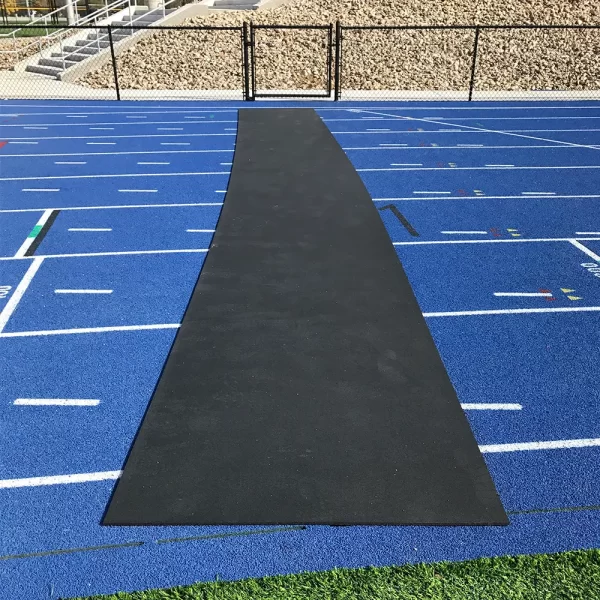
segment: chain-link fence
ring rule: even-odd
[[[70,27],[46,24],[42,27],[0,26],[0,98],[163,99],[240,99],[300,97],[334,99],[425,100],[600,99],[600,26],[421,26],[265,25],[247,24],[227,27],[146,25],[120,22]]]

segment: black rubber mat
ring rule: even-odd
[[[507,524],[507,519],[487,469],[404,272],[379,215],[363,183],[335,139],[312,109],[241,109],[236,149],[228,192],[211,249],[156,390],[106,514],[104,525],[166,524]]]

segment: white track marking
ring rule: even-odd
[[[600,446],[600,438],[590,438],[586,439],[559,440],[551,441],[526,442],[518,443],[495,444],[487,445],[480,445],[479,448],[482,453],[498,453],[503,452],[526,451],[544,450],[565,449],[592,447]]]
[[[135,177],[164,177],[212,175],[229,175],[230,171],[223,171],[219,172],[190,172],[168,173],[137,173],[115,174],[83,175],[69,175],[49,176],[27,177],[16,177],[0,178],[0,182],[9,181],[29,181],[73,179],[103,179],[112,178]],[[54,192],[59,190],[50,190]]]
[[[166,127],[162,128],[161,127],[157,128],[157,131],[183,131],[183,128],[178,128]]]
[[[122,471],[108,471],[104,472],[86,473],[64,475],[11,479],[0,480],[0,488],[34,487],[47,485],[70,484],[118,479],[121,475]]]
[[[522,405],[515,403],[464,403],[460,406],[465,410],[522,410]]]
[[[398,242],[393,242],[393,245],[428,245],[443,244],[478,244],[501,243],[526,243],[549,242],[574,242],[573,238],[510,238],[508,239],[481,239],[447,240],[412,241]],[[600,237],[596,238],[584,238],[584,241],[599,241]]]
[[[184,116],[185,119],[204,119],[207,117],[203,116]]]
[[[600,236],[600,232],[575,232],[576,235],[591,236]]]
[[[119,189],[118,192],[127,193],[156,193],[159,191],[156,189]]]
[[[213,229],[187,229],[186,232],[190,232],[207,233],[213,233],[216,231]]]
[[[546,195],[556,195],[556,192],[546,192],[528,191],[524,191],[526,192],[521,192],[522,195]]]
[[[101,400],[95,399],[75,399],[41,398],[17,398],[13,403],[14,405],[35,406],[98,406]]]
[[[368,129],[365,131],[374,132],[388,132],[391,130],[388,128],[379,128],[377,129]],[[335,132],[338,133],[345,133],[343,132]],[[364,133],[363,131],[362,133]]]
[[[113,228],[68,228],[68,231],[79,232],[111,232]]]
[[[407,167],[414,166],[423,166],[422,163],[391,163],[391,166],[409,166]]]
[[[41,126],[24,126],[23,129],[30,130],[47,130],[48,128],[49,127]],[[16,126],[18,125],[13,125]]]
[[[133,119],[137,118],[140,119],[144,119],[148,117],[144,115],[134,115],[136,116],[130,115],[132,116],[128,116],[125,118]]]
[[[88,118],[88,115],[79,114],[73,115],[69,114],[65,116],[68,118]]]
[[[54,292],[56,294],[112,294],[114,290],[104,289],[55,289]]]
[[[76,206],[58,207],[49,210],[58,210],[62,211],[73,210],[127,209],[148,208],[163,208],[197,206],[222,206],[224,202],[202,202],[200,203],[191,203],[153,204],[110,205],[92,206]],[[49,209],[39,208],[28,208],[24,209],[0,209],[0,213],[42,212]]]
[[[484,147],[484,145],[482,144],[458,144],[455,146],[465,148],[477,148]],[[519,148],[521,147],[523,146],[519,146]]]
[[[374,198],[373,202],[380,202],[425,200],[473,200],[480,199],[484,200],[495,199],[519,199],[523,200],[527,199],[527,196],[517,195],[509,195],[499,196],[487,195],[485,196],[454,196],[447,198],[421,198],[407,197],[385,198]],[[571,198],[600,198],[600,194],[580,194],[576,195],[550,195],[545,198],[551,199],[560,198],[564,199]]]
[[[548,308],[533,308],[511,309],[478,310],[468,311],[453,311],[431,312],[423,313],[424,317],[432,318],[437,317],[451,317],[472,316],[495,315],[525,314],[534,313],[550,313],[573,312],[595,312],[600,311],[600,306],[590,306],[588,307],[570,307]]]
[[[87,142],[87,145],[116,145],[116,142]]]
[[[511,167],[515,167],[515,165],[511,164],[487,164],[484,166],[488,167],[505,168]]]
[[[383,143],[378,146],[385,147],[404,147],[408,146],[408,144],[390,143]]]
[[[25,192],[58,192],[61,190],[58,188],[24,188],[20,191]],[[34,179],[36,178],[31,178]]]
[[[214,137],[235,136],[235,133],[176,133],[172,134],[144,134],[122,135],[96,135],[92,136],[88,135],[76,136],[40,136],[21,138],[5,137],[4,139],[11,143],[15,140],[18,141],[41,140],[47,141],[50,140],[82,140],[89,139],[93,140],[108,139],[126,139],[149,138],[154,138],[209,137]]]
[[[26,252],[30,247],[33,243],[39,232],[31,238],[31,234],[26,238],[20,247],[15,254],[16,258],[24,257]],[[34,227],[34,229],[38,227],[42,227],[47,222],[53,211],[52,209],[45,210],[40,218]]]
[[[225,131],[237,131],[237,128],[224,128]]]
[[[223,162],[219,164],[223,166],[231,165],[234,163],[230,162]]]
[[[173,143],[175,142],[169,143],[163,142],[159,144],[163,146],[189,146],[190,144],[189,142],[181,143]]]
[[[448,235],[487,235],[489,231],[441,231],[440,233]]]
[[[472,145],[466,144],[461,144],[450,146],[410,146],[407,144],[399,144],[395,145],[391,144],[380,144],[379,146],[359,147],[343,147],[342,150],[376,150],[393,149],[394,146],[402,147],[401,149],[411,150],[415,149],[422,150],[443,150],[450,149],[454,150],[461,149],[477,149],[481,148],[492,149],[524,149],[522,148],[533,149],[549,148],[556,149],[569,149],[569,146],[543,145],[517,145],[519,146],[503,145],[498,146],[496,145],[485,146],[482,144],[476,144]]]
[[[116,128],[112,127],[89,127],[90,130],[105,130],[112,131]]]
[[[131,155],[162,154],[183,154],[206,153],[233,153],[234,149],[225,149],[201,150],[164,150],[142,151],[128,151],[106,152],[85,152],[63,153],[45,153],[23,154],[2,154],[2,158],[46,157],[75,156],[108,156]]]
[[[538,292],[534,293],[524,292],[494,292],[493,295],[497,297],[551,297],[554,295],[549,292]]]
[[[40,142],[36,141],[9,141],[9,144],[13,144],[32,145],[36,145]]]
[[[34,257],[31,264],[1,312],[0,313],[0,335],[14,311],[17,307],[21,299],[38,270],[43,262],[43,258],[38,257]]]
[[[226,193],[226,190],[215,190],[215,193]]]
[[[451,192],[449,191],[413,191],[413,194],[451,194]]]
[[[172,163],[168,162],[137,162],[138,165],[169,165]]]
[[[578,241],[573,239],[569,239],[571,240],[568,240],[571,244],[583,252],[591,258],[596,261],[600,262],[600,256],[589,249]]]
[[[134,331],[151,330],[176,329],[180,327],[180,324],[153,324],[151,325],[117,326],[109,327],[77,328],[72,329],[52,330],[27,331],[0,333],[0,338],[5,337],[28,337],[58,335],[83,334],[96,333]]]
[[[438,167],[406,168],[397,169],[387,168],[363,168],[355,169],[359,172],[374,172],[397,171],[437,171],[444,170],[461,171],[484,170],[492,170],[498,167],[482,166],[474,167]],[[600,169],[600,165],[594,165],[538,166],[519,166],[505,165],[500,167],[506,170],[587,170]],[[533,195],[540,194],[555,194],[555,192],[521,192],[524,194],[529,194]]]
[[[207,253],[209,249],[194,248],[192,249],[172,249],[150,250],[115,251],[84,253],[56,254],[39,255],[40,258],[81,258],[86,257],[109,256],[141,255],[146,254],[157,254],[180,253]],[[0,261],[9,260],[22,260],[36,258],[29,256],[23,257],[0,257]]]
[[[88,163],[85,161],[55,161],[54,164],[59,165],[85,165]]]

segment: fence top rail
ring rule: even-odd
[[[250,27],[253,29],[284,29],[307,30],[328,30],[333,28],[333,24],[323,25],[318,24],[316,25],[287,25],[265,24],[256,24],[250,23]]]
[[[42,28],[52,30],[106,30],[111,29],[114,31],[122,29],[127,30],[145,30],[149,29],[164,30],[173,30],[224,31],[237,31],[241,32],[244,28],[241,26],[174,26],[150,25],[132,25],[124,24],[120,25],[112,24],[104,25],[75,25],[71,26],[59,25],[49,25]],[[11,26],[0,25],[0,31],[11,28]]]
[[[553,24],[548,25],[540,24],[502,25],[357,25],[349,26],[340,24],[341,29],[346,31],[351,30],[473,30],[478,29],[482,30],[509,29],[600,29],[600,24]]]

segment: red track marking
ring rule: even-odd
[[[0,148],[5,147],[3,146],[7,145],[8,142],[6,141],[0,141]]]

